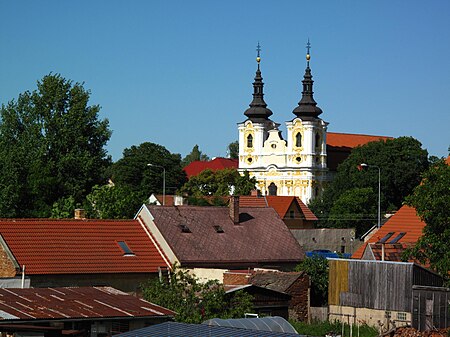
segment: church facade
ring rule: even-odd
[[[328,123],[318,117],[322,112],[313,98],[313,83],[310,66],[309,42],[308,41],[306,58],[307,64],[302,84],[303,88],[301,100],[293,111],[293,119],[286,122],[287,138],[283,140],[279,126],[281,125],[271,120],[272,111],[268,109],[263,97],[263,84],[260,67],[259,45],[258,44],[257,70],[253,85],[253,99],[248,108],[244,113],[246,120],[238,124],[239,138],[239,169],[240,173],[247,171],[257,179],[257,188],[264,195],[298,196],[305,204],[315,197],[320,194],[328,178],[326,137]]]

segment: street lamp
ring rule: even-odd
[[[380,228],[381,226],[381,214],[380,210],[381,198],[381,170],[379,166],[373,165],[369,165],[365,163],[361,163],[358,168],[361,170],[366,167],[370,168],[371,167],[377,168],[378,170],[378,222],[377,227]]]
[[[158,167],[163,169],[163,207],[165,204],[165,188],[166,182],[165,184],[166,171],[164,167],[163,166],[150,163],[148,163],[147,166],[152,167]]]

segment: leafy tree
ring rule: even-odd
[[[244,172],[244,175],[240,175],[236,169],[230,168],[226,168],[228,169],[213,171],[209,169],[203,171],[198,175],[190,178],[189,181],[184,184],[180,191],[194,197],[211,196],[227,196],[231,194],[240,195],[249,195],[251,191],[255,188],[256,180],[253,176],[251,179],[248,172]]]
[[[119,187],[127,187],[130,191],[135,192],[139,200],[144,200],[152,193],[162,194],[163,190],[164,169],[165,171],[165,179],[166,191],[175,190],[183,185],[186,179],[185,174],[181,166],[181,156],[178,154],[172,154],[164,147],[160,145],[148,142],[144,142],[138,146],[133,146],[123,151],[123,157],[113,164],[108,172],[115,185]],[[147,165],[152,163],[152,166]]]
[[[411,258],[415,258],[424,263],[428,263],[446,279],[448,285],[450,285],[449,270],[450,272],[450,251],[449,247],[450,237],[450,167],[442,159],[440,161],[431,165],[428,171],[424,172],[422,183],[415,188],[413,194],[407,198],[407,203],[416,209],[417,213],[426,224],[423,235],[419,240],[414,248],[407,251],[406,256]]]
[[[199,150],[199,146],[196,144],[193,148],[191,152],[182,159],[182,166],[183,168],[190,164],[191,162],[198,161],[208,161],[209,159],[209,157],[201,151]]]
[[[190,323],[200,323],[205,320],[217,317],[220,318],[239,318],[244,316],[245,312],[251,311],[252,307],[252,296],[241,291],[236,293],[232,296],[226,295],[223,286],[216,281],[209,281],[203,284],[194,276],[185,271],[175,267],[173,271],[169,276],[169,280],[165,281],[156,279],[150,281],[143,286],[143,294],[145,299],[152,302],[175,311],[177,313],[175,317],[176,321]]]
[[[296,267],[296,271],[304,271],[310,277],[311,287],[311,306],[326,306],[328,302],[328,276],[329,268],[327,259],[319,255],[316,255],[312,257],[307,257]]]
[[[27,91],[19,95],[17,101],[13,100],[0,108],[0,215],[6,217],[45,217],[50,216],[53,204],[61,199],[72,197],[76,203],[82,202],[93,186],[103,181],[105,170],[111,162],[106,153],[105,146],[111,134],[107,120],[99,120],[100,107],[96,105],[88,106],[90,92],[84,89],[82,84],[67,80],[60,75],[50,74],[37,82],[37,89],[32,92]]]
[[[321,198],[316,198],[309,205],[312,210],[320,219],[320,225],[327,227],[336,225],[328,220],[331,210],[336,202],[344,192],[357,188],[371,188],[376,198],[378,193],[378,171],[375,167],[360,171],[356,167],[362,163],[380,167],[381,173],[381,212],[398,209],[402,204],[404,198],[412,192],[413,188],[420,183],[421,175],[428,167],[427,151],[421,148],[420,142],[411,137],[400,137],[390,140],[373,142],[354,148],[349,156],[339,167],[334,179],[325,190]],[[378,217],[374,216],[373,221],[374,225]],[[348,227],[354,227],[350,222]],[[352,210],[348,209],[347,214]],[[358,207],[363,207],[362,203]]]
[[[228,151],[229,158],[234,159],[238,159],[239,157],[239,142],[237,141],[233,141],[235,142],[230,143],[227,148],[227,153]]]
[[[139,208],[145,201],[139,197],[139,193],[132,191],[130,187],[126,186],[103,185],[101,187],[97,185],[87,197],[87,204],[85,208],[88,212],[88,217],[92,218],[109,219],[129,219],[134,217]]]

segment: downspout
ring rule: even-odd
[[[22,273],[21,288],[23,289],[25,285],[25,265],[23,265],[22,269]]]

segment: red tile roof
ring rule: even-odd
[[[145,226],[137,220],[67,220],[45,219],[0,219],[0,233],[20,266],[26,265],[26,274],[64,274],[87,273],[126,273],[157,272],[158,267],[168,267],[157,248],[153,245]],[[134,255],[126,257],[118,242],[125,242]]]
[[[292,204],[292,203],[296,202],[305,217],[306,221],[307,220],[317,221],[317,218],[307,206],[302,202],[300,198],[292,196],[241,196],[239,202],[240,207],[271,207],[275,209],[275,210],[282,219],[286,216],[287,212]]]
[[[296,263],[304,258],[304,252],[287,227],[272,208],[260,208],[240,207],[240,224],[234,224],[230,217],[228,207],[200,207],[196,206],[166,207],[147,205],[148,208],[154,219],[155,224],[182,265],[196,265],[221,266],[258,264]],[[188,233],[181,231],[181,225],[187,226]],[[214,226],[220,226],[223,232],[217,232]]]
[[[81,287],[79,288],[36,288],[14,289],[0,289],[0,320],[4,321],[27,320],[80,319],[86,319],[93,318],[98,319],[114,317],[130,318],[137,317],[155,317],[175,316],[174,312],[167,309],[109,287]]]
[[[234,159],[224,158],[219,157],[209,161],[195,161],[186,166],[184,169],[188,178],[195,176],[207,169],[213,170],[213,171],[226,169],[227,168],[233,168],[238,169],[238,160]]]
[[[340,133],[331,132],[327,132],[326,141],[328,146],[339,147],[345,147],[352,148],[369,143],[375,141],[393,139],[393,137],[356,134]]]
[[[352,258],[361,259],[368,243],[372,244],[376,243],[386,236],[390,232],[394,233],[388,241],[387,239],[387,244],[402,232],[406,234],[397,242],[404,245],[413,244],[422,236],[423,230],[426,224],[417,216],[415,209],[409,206],[404,205],[379,229],[373,234],[371,238],[358,249],[352,256]]]

